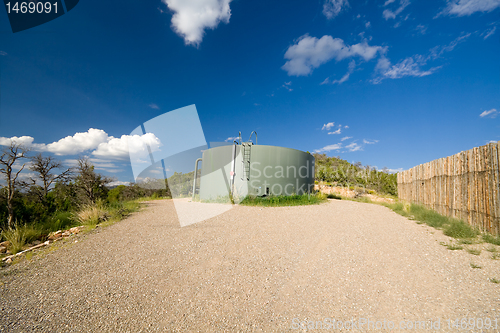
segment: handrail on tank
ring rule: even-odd
[[[198,158],[195,162],[195,170],[194,174],[193,189],[192,200],[194,200],[195,195],[196,183],[198,168],[198,162],[203,160],[201,159],[203,158]]]
[[[237,143],[240,144],[241,146],[241,130],[239,133],[239,137],[237,138],[239,141],[239,143],[238,143],[235,138],[233,141],[233,144]]]
[[[250,141],[253,133],[254,134],[255,132],[256,142],[255,144],[257,145],[258,144],[257,141],[257,132],[256,131],[252,131],[249,138],[249,143]]]

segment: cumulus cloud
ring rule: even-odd
[[[62,155],[77,154],[89,150],[97,148],[100,143],[106,142],[109,138],[107,133],[103,130],[90,128],[87,132],[77,133],[72,136],[68,136],[56,142],[51,143],[46,146],[46,150],[53,153],[57,155]]]
[[[481,118],[486,118],[484,117],[490,118],[494,118],[498,115],[498,111],[497,110],[493,108],[493,109],[485,111],[483,111],[480,115]]]
[[[399,7],[395,10],[385,9],[383,12],[383,17],[387,20],[391,19],[395,19],[410,3],[410,1],[408,0],[400,0],[399,5]],[[394,2],[395,1],[386,1],[384,5],[385,6],[386,6]]]
[[[343,40],[339,38],[334,39],[331,35],[326,35],[320,38],[312,37],[306,34],[299,38],[294,45],[290,46],[286,52],[284,58],[289,60],[281,68],[287,72],[289,76],[306,76],[312,73],[314,69],[333,59],[337,61],[356,56],[361,57],[363,60],[368,61],[374,58],[379,54],[383,54],[387,51],[385,47],[368,45],[366,41],[350,46],[345,44]]]
[[[224,141],[227,142],[232,142],[237,139],[239,139],[239,137],[229,137]]]
[[[147,133],[143,135],[123,135],[119,138],[110,137],[106,142],[103,142],[98,145],[96,150],[92,152],[93,156],[119,158],[125,158],[129,157],[129,153],[135,155],[148,153],[148,145],[152,152],[158,151],[161,145],[160,140],[152,133]]]
[[[344,136],[346,137],[341,138],[341,141],[344,141],[353,138],[349,136]]]
[[[328,19],[332,19],[339,15],[342,10],[348,8],[349,4],[347,0],[325,0],[324,4],[323,5],[323,13]]]
[[[15,137],[8,138],[4,137],[0,137],[0,145],[9,145],[12,140],[34,150],[50,152],[59,155],[74,155],[89,151],[92,151],[92,155],[109,158],[126,158],[132,153],[147,152],[147,145],[149,145],[152,151],[157,151],[161,145],[160,141],[154,134],[150,133],[142,135],[123,135],[119,138],[111,137],[103,130],[90,128],[87,132],[81,132],[77,133],[72,136],[68,136],[50,144],[38,144],[33,142],[34,138],[29,136]]]
[[[229,4],[233,0],[162,0],[174,14],[171,21],[173,30],[184,39],[186,45],[190,45],[199,46],[203,38],[206,29],[215,29],[220,22],[229,23],[231,12]]]
[[[318,153],[328,152],[334,150],[338,150],[342,149],[342,144],[340,143],[337,144],[329,145],[322,148],[318,149],[313,152]]]
[[[334,122],[330,122],[328,123],[323,125],[322,130],[329,130],[334,126]]]
[[[447,5],[437,16],[444,15],[468,16],[474,13],[479,12],[489,12],[494,10],[500,6],[500,0],[450,0]]]

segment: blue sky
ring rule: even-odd
[[[500,139],[500,24],[500,0],[445,0],[429,1],[403,0],[359,1],[349,0],[285,1],[207,0],[103,1],[84,0],[68,13],[50,22],[22,32],[12,33],[5,9],[0,9],[0,145],[13,138],[47,154],[53,154],[70,166],[79,155],[89,155],[99,172],[113,176],[119,181],[133,181],[133,176],[125,144],[134,128],[168,111],[195,104],[207,142],[224,141],[242,131],[245,139],[254,129],[259,135],[259,143],[319,152],[379,168],[404,169]]]

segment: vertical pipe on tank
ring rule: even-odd
[[[198,158],[195,162],[195,170],[194,174],[193,189],[192,200],[194,200],[195,195],[196,183],[198,167],[198,162],[203,160],[201,159],[203,158]]]
[[[236,142],[233,141],[233,148],[232,159],[231,170],[230,177],[231,175],[230,182],[230,192],[231,196],[233,195],[234,187],[235,166],[236,152],[236,146],[237,148]]]

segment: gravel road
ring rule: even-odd
[[[489,278],[500,278],[500,260],[492,260],[490,252],[484,251],[478,256],[463,251],[450,251],[439,243],[448,239],[441,232],[402,217],[382,206],[348,201],[333,200],[317,206],[266,208],[238,206],[206,221],[180,228],[172,201],[150,201],[147,208],[116,224],[85,235],[57,250],[3,269],[0,290],[0,331],[12,332],[272,332],[295,331],[299,324],[314,321],[317,328],[333,319],[349,328],[349,321],[354,320],[354,330],[366,331],[367,326],[359,326],[363,320],[372,322],[370,329],[387,332],[381,325],[400,324],[416,326],[415,321],[426,321],[427,325],[440,323],[441,331],[460,331],[448,328],[447,319],[478,318],[498,320],[498,327],[488,332],[500,332],[500,284],[490,283]],[[481,265],[481,269],[471,269],[470,262]]]

